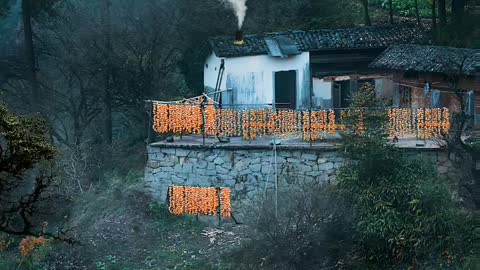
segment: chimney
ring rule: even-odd
[[[243,39],[243,32],[240,30],[236,32],[235,39],[233,43],[235,44],[233,45],[242,45],[246,42]]]

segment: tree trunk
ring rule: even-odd
[[[436,5],[436,1],[438,0],[432,0],[432,29],[434,33],[436,33],[437,27],[437,18]]]
[[[438,0],[438,5],[439,17],[439,21],[440,27],[442,27],[446,26],[447,20],[446,5],[446,1],[444,0]]]
[[[361,0],[362,5],[364,10],[364,21],[367,26],[371,26],[371,21],[369,13],[368,0]]]
[[[39,94],[38,83],[36,75],[36,62],[34,48],[33,37],[33,33],[31,21],[32,15],[31,0],[22,0],[22,15],[24,30],[25,54],[28,66],[27,74],[28,80],[30,84],[31,90],[31,96],[29,99],[30,107],[34,112],[38,112],[39,107]]]
[[[415,11],[417,23],[418,24],[420,25],[421,23],[419,9],[418,4],[418,0],[415,0]]]
[[[104,123],[103,137],[105,143],[110,145],[113,141],[112,114],[112,93],[111,95],[112,87],[112,76],[111,61],[110,56],[113,49],[111,39],[111,20],[110,16],[111,0],[102,0],[102,15],[101,22],[102,20],[103,33],[105,38],[104,51],[104,55],[107,65],[104,71],[105,72],[104,77],[104,93],[103,97],[104,111],[103,110],[104,115],[103,119]]]
[[[456,23],[461,22],[463,19],[464,12],[465,6],[465,0],[452,0],[452,9],[453,21]]]
[[[390,20],[390,24],[394,24],[393,15],[393,0],[389,0],[389,10]]]

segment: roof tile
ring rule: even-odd
[[[480,50],[476,49],[457,48],[434,46],[406,45],[396,45],[390,47],[386,50],[371,63],[369,67],[380,69],[397,70],[408,71],[427,72],[451,74],[475,75],[477,62],[475,55],[480,55]]]
[[[329,29],[306,31],[298,31],[280,32],[250,35],[245,35],[244,39],[245,41],[244,45],[233,45],[234,37],[229,36],[211,38],[210,42],[213,50],[218,57],[235,57],[257,55],[267,55],[269,52],[265,39],[269,37],[286,37],[294,41],[298,49],[303,52],[310,51],[316,51],[338,49],[357,49],[386,48],[391,45],[398,44],[431,44],[430,36],[424,31],[417,27],[407,25],[397,26],[377,26],[361,27],[345,29]]]

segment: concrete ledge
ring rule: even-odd
[[[176,148],[193,150],[197,149],[198,150],[222,149],[223,150],[272,150],[273,146],[272,145],[252,144],[230,144],[226,143],[224,144],[220,143],[216,144],[208,144],[204,145],[192,144],[184,143],[186,144],[178,143],[153,143],[148,146],[155,148]],[[340,150],[340,147],[335,145],[315,145],[309,146],[311,145],[276,145],[277,150],[282,151],[293,151],[297,150],[308,151],[336,151]]]
[[[156,148],[171,148],[195,150],[208,150],[212,149],[237,150],[272,150],[273,146],[270,144],[273,138],[260,138],[251,141],[247,141],[240,138],[231,138],[231,142],[227,143],[220,143],[217,139],[210,137],[206,138],[204,144],[202,136],[184,136],[181,140],[177,138],[176,141],[172,142],[161,141],[149,144],[149,147]],[[314,142],[311,144],[300,139],[283,139],[281,144],[276,146],[278,151],[295,151],[299,150],[304,151],[311,151],[324,152],[337,151],[341,150],[341,145],[333,141],[321,142]],[[445,150],[432,142],[428,142],[426,146],[422,147],[415,146],[415,141],[410,140],[410,141],[395,145],[400,149],[407,151],[424,152],[436,152]]]

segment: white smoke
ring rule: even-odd
[[[246,4],[247,0],[220,0],[223,2],[229,7],[232,8],[235,13],[237,17],[239,31],[242,27],[245,19],[247,8]]]

